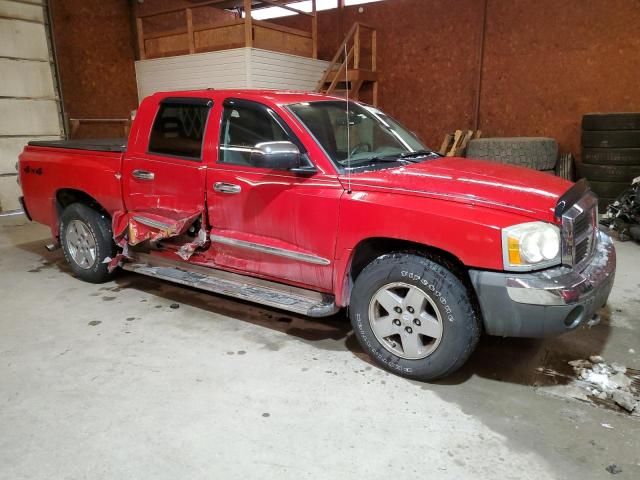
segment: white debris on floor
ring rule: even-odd
[[[638,390],[633,381],[635,376],[628,375],[628,370],[625,366],[618,363],[608,363],[600,356],[592,356],[587,360],[580,359],[567,362],[576,373],[576,378],[573,382],[576,386],[581,388],[587,396],[591,396],[600,400],[610,400],[629,413],[640,414],[640,398]]]

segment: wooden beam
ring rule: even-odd
[[[378,71],[377,70],[377,31],[373,30],[371,34],[371,70],[374,72]]]
[[[354,69],[359,69],[360,63],[360,48],[361,44],[360,31],[360,24],[358,23],[356,27],[356,31],[354,37]]]
[[[312,22],[312,58],[317,60],[318,54],[318,26],[317,19],[316,0],[312,0],[312,15],[313,13]]]
[[[193,24],[192,9],[187,7],[186,12],[187,31],[188,37],[189,53],[191,54],[195,53],[195,44],[194,37]]]
[[[253,38],[252,17],[251,13],[252,9],[252,0],[244,0],[244,11],[245,19],[244,17],[245,35],[245,47],[252,48],[253,44]]]
[[[146,59],[145,45],[144,38],[143,25],[142,18],[137,17],[136,21],[137,37],[138,41],[139,55],[140,59],[142,60]]]

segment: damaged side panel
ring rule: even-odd
[[[109,270],[114,269],[130,258],[129,253],[129,248],[146,242],[155,243],[165,240],[172,240],[172,244],[175,248],[175,253],[186,262],[198,248],[204,247],[207,243],[207,233],[204,228],[203,211],[187,212],[156,211],[150,210],[136,213],[119,211],[114,214],[112,224],[114,241],[123,250],[114,258],[109,260]],[[190,230],[197,228],[195,235],[184,235]]]

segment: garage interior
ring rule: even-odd
[[[0,320],[0,478],[339,478],[404,476],[442,478],[640,478],[640,246],[640,179],[640,125],[640,54],[640,4],[634,0],[455,0],[317,0],[313,2],[162,0],[0,0],[0,285],[3,296]],[[27,141],[127,137],[141,99],[155,92],[206,88],[306,90],[356,99],[379,107],[445,156],[496,157],[496,140],[514,157],[524,138],[546,139],[554,162],[538,169],[574,181],[585,177],[600,198],[600,213],[618,251],[613,292],[595,320],[559,337],[534,339],[482,336],[476,351],[459,371],[433,383],[409,380],[381,370],[359,346],[344,310],[328,318],[311,318],[125,272],[106,284],[89,284],[74,277],[60,249],[49,250],[51,230],[24,217],[15,167]],[[595,113],[626,112],[638,124],[611,128]],[[594,371],[600,384],[585,377]],[[613,130],[625,141],[616,145]]]

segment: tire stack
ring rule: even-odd
[[[599,207],[601,213],[605,211],[607,206],[615,200],[618,195],[628,188],[632,180],[640,175],[640,113],[595,113],[582,116],[582,158],[578,168],[579,175],[587,179],[592,189],[600,198]]]
[[[558,144],[554,139],[539,137],[511,137],[499,138],[477,138],[470,141],[467,148],[466,157],[471,158],[488,160],[525,167],[554,174],[554,169],[558,160]]]

